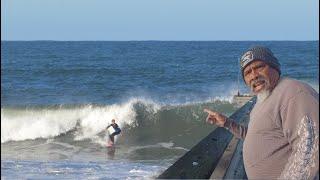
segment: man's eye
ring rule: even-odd
[[[260,69],[262,69],[266,66],[264,65],[259,65],[255,68]]]

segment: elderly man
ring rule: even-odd
[[[269,49],[264,47],[256,46],[244,53],[240,60],[242,75],[246,84],[257,97],[257,102],[252,110],[250,114],[250,121],[248,127],[241,126],[222,114],[208,109],[204,111],[208,113],[207,122],[226,128],[237,137],[244,139],[243,150],[243,156],[245,168],[249,179],[310,179],[319,178],[319,157],[318,153],[319,139],[319,96],[317,92],[308,85],[299,81],[287,78],[280,78],[281,72],[280,65],[277,59]]]

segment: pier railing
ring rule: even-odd
[[[246,179],[247,177],[244,168],[242,157],[242,141],[234,137],[229,131],[224,128],[218,127],[207,136],[204,138],[189,151],[180,158],[172,165],[157,177],[161,179],[207,179],[211,178],[216,179]],[[246,125],[249,119],[249,115],[255,103],[255,98],[253,98],[229,117],[236,121]]]

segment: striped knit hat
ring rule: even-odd
[[[240,63],[242,75],[244,78],[243,73],[243,72],[246,66],[250,64],[252,61],[256,60],[260,60],[268,64],[279,72],[279,76],[281,74],[280,65],[277,58],[274,56],[271,50],[265,47],[259,46],[255,46],[249,49],[241,56]]]

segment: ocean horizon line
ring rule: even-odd
[[[320,40],[1,40],[1,42],[317,42]]]

